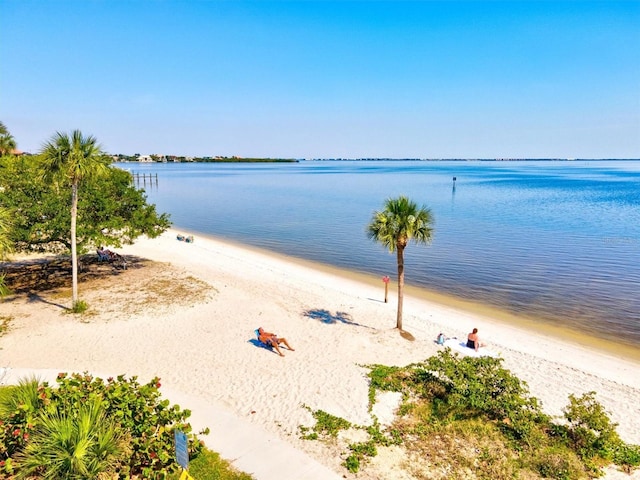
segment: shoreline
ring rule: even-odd
[[[300,439],[299,427],[313,425],[313,417],[301,404],[344,418],[355,425],[371,425],[366,364],[400,365],[421,362],[443,349],[433,341],[440,332],[463,339],[471,328],[479,327],[481,336],[503,360],[503,366],[528,384],[530,394],[540,400],[546,413],[560,417],[570,394],[580,395],[594,390],[625,442],[640,444],[640,421],[636,405],[640,394],[639,363],[483,316],[406,294],[404,308],[404,328],[415,340],[407,341],[396,329],[396,299],[389,288],[389,302],[385,304],[382,282],[369,283],[356,277],[316,268],[283,256],[172,228],[156,239],[143,238],[116,251],[155,263],[104,278],[92,291],[80,284],[80,295],[95,311],[81,318],[63,313],[70,296],[52,291],[34,301],[26,296],[3,303],[3,315],[13,316],[8,332],[0,338],[0,366],[17,371],[50,369],[69,372],[106,372],[147,379],[159,376],[168,392],[179,392],[186,408],[194,407],[194,419],[200,405],[211,405],[295,448],[344,478],[371,480],[382,478],[405,479],[397,474],[397,457],[380,454],[356,477],[341,467],[343,451],[335,446]],[[257,344],[253,330],[261,326],[288,339],[295,351],[284,350],[284,358]],[[251,449],[253,437],[248,434],[240,446],[227,445],[224,456],[233,461],[241,454],[233,448]],[[201,437],[214,450],[225,441],[224,433]],[[219,426],[215,415],[206,418],[195,428]],[[274,478],[305,478],[292,472],[278,472],[279,477],[259,476],[259,480]],[[178,242],[175,234],[194,234],[194,243]],[[608,471],[606,478],[640,478],[640,472],[631,477]],[[394,405],[380,400],[375,406],[393,412]]]
[[[621,359],[640,363],[640,348],[626,343],[620,343],[579,331],[569,327],[553,325],[548,321],[531,316],[519,315],[489,304],[468,300],[439,292],[423,287],[405,284],[405,295],[423,301],[437,304],[445,308],[452,308],[463,311],[469,314],[480,316],[490,321],[525,329],[536,335],[542,335],[572,343],[577,346],[595,349],[602,353],[614,356]],[[375,275],[289,255],[263,248],[233,241],[210,234],[186,229],[181,229],[174,226],[171,230],[183,232],[187,235],[196,236],[231,246],[235,246],[266,255],[313,269],[364,283],[380,291],[380,299],[384,298],[384,288],[381,280]],[[390,301],[397,296],[397,272],[390,276],[388,296]]]

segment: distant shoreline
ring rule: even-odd
[[[118,159],[113,161],[119,163],[138,163],[142,164],[147,163],[290,163],[324,161],[392,161],[402,162],[400,161],[433,162],[540,162],[544,161],[557,162],[590,162],[613,161],[640,161],[640,159],[632,158],[384,158],[380,157],[374,158],[307,158],[291,159],[269,158],[216,158],[194,157],[194,160],[186,160],[174,161],[176,160],[146,162],[142,161]]]

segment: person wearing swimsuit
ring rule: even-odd
[[[478,335],[478,329],[474,328],[472,332],[468,334],[467,344],[466,346],[475,350],[478,351],[479,347],[486,346],[480,342]]]
[[[261,342],[274,348],[280,356],[284,356],[279,346],[282,342],[289,350],[294,351],[289,344],[285,338],[278,337],[276,334],[269,332],[264,331],[261,326],[258,330],[258,338]]]

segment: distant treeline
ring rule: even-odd
[[[132,156],[117,154],[112,156],[115,162],[166,163],[271,163],[278,162],[291,163],[298,162],[298,159],[270,158],[246,158],[234,156],[232,157],[199,157],[177,156],[149,155],[142,155],[136,154]]]
[[[236,163],[245,162],[249,163],[270,162],[277,162],[294,163],[300,161],[296,159],[264,158],[214,158],[212,159],[201,159],[193,160],[198,162],[231,163]]]

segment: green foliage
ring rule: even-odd
[[[14,457],[19,479],[36,476],[46,479],[75,478],[97,478],[101,475],[116,473],[119,469],[120,462],[126,458],[128,446],[128,439],[124,432],[117,427],[112,420],[107,418],[100,399],[95,396],[90,402],[80,405],[77,410],[60,410],[50,413],[44,413],[39,420],[30,439],[24,448]]]
[[[619,443],[614,451],[613,460],[615,464],[623,467],[629,473],[633,468],[640,466],[640,445],[632,445],[623,443]]]
[[[624,445],[616,431],[617,424],[612,423],[607,413],[602,405],[595,400],[595,392],[588,392],[579,397],[569,395],[569,404],[564,411],[564,415],[568,423],[568,438],[576,452],[596,470],[600,464],[608,463],[616,459],[616,452],[623,451],[631,451],[620,447]]]
[[[191,413],[160,398],[160,381],[156,377],[146,384],[140,385],[135,377],[126,380],[123,376],[105,381],[86,374],[60,374],[57,379],[58,387],[53,388],[34,379],[21,382],[18,386],[0,390],[0,417],[2,421],[0,432],[0,460],[5,462],[4,467],[6,472],[9,465],[21,475],[20,466],[34,465],[35,459],[27,462],[26,458],[40,458],[42,451],[58,451],[56,458],[63,463],[72,447],[59,449],[60,444],[73,437],[76,444],[87,445],[87,438],[101,439],[94,450],[102,460],[110,459],[100,467],[107,471],[117,463],[120,479],[139,474],[144,478],[154,478],[175,470],[173,430],[177,428],[188,435],[190,456],[197,456],[203,446],[191,432],[191,426],[185,422]],[[102,419],[94,429],[75,424],[84,414],[85,418]],[[120,456],[119,439],[127,438],[126,459]],[[89,414],[83,410],[85,405],[100,405]],[[86,457],[88,463],[96,463],[88,453]],[[85,420],[85,425],[92,423]]]
[[[6,127],[3,122],[0,121],[0,156],[10,155],[16,149],[17,145],[15,140]]]
[[[403,397],[394,426],[386,432],[381,431],[377,422],[367,428],[369,440],[348,446],[351,452],[343,465],[351,472],[358,472],[365,458],[376,451],[375,447],[402,444],[418,457],[428,458],[432,465],[444,465],[453,476],[464,474],[471,467],[479,478],[510,479],[522,474],[536,478],[573,479],[592,478],[601,475],[601,467],[612,462],[629,471],[640,464],[640,446],[626,444],[620,440],[607,414],[591,392],[579,398],[572,396],[565,412],[567,425],[554,424],[548,415],[544,414],[537,399],[530,397],[526,384],[502,367],[502,359],[459,357],[447,349],[423,362],[401,367],[370,365],[370,408],[377,390],[401,392]]]
[[[355,443],[349,444],[349,449],[352,453],[347,458],[344,463],[346,468],[353,473],[359,472],[360,465],[365,457],[375,457],[377,454],[377,443],[375,439],[372,439],[366,442]]]
[[[353,473],[357,473],[359,471],[360,467],[360,460],[358,456],[354,455],[349,455],[351,456],[348,456],[343,464],[347,470],[348,470]]]
[[[0,206],[0,260],[4,260],[8,253],[12,251],[13,247],[11,240],[11,234],[13,223],[11,218],[11,214],[9,210]]]
[[[309,431],[307,427],[299,427],[304,439],[314,440],[318,438],[319,435],[336,437],[339,431],[348,429],[351,427],[351,423],[346,420],[328,413],[321,410],[312,411],[308,406],[302,406],[311,412],[316,422],[312,428],[313,433],[309,434],[305,433]]]
[[[438,355],[429,358],[424,366],[429,380],[435,376],[446,388],[446,395],[443,399],[448,407],[442,412],[451,415],[486,415],[493,419],[510,418],[526,409],[535,410],[538,406],[528,398],[528,391],[526,385],[508,371],[501,367],[502,360],[490,357],[482,357],[478,358],[466,357],[460,359],[452,355],[450,349],[446,349]]]
[[[403,302],[404,276],[404,250],[411,240],[417,243],[428,244],[432,239],[434,221],[431,211],[425,206],[420,207],[414,202],[403,195],[396,198],[390,198],[386,200],[382,211],[375,211],[367,228],[367,234],[369,238],[385,247],[391,252],[397,252],[398,290],[398,300],[396,329],[402,330]]]
[[[10,212],[12,220],[10,239],[16,250],[71,250],[70,228],[71,216],[69,206],[71,202],[71,189],[60,188],[55,184],[46,183],[43,178],[42,164],[38,157],[2,157],[0,161],[0,188],[4,189],[0,200],[0,206]],[[171,225],[167,214],[158,215],[154,205],[148,205],[144,191],[135,187],[130,173],[110,166],[99,179],[91,177],[84,179],[78,188],[77,246],[79,254],[85,253],[100,245],[110,245],[116,248],[131,242],[140,235],[146,235],[154,239]]]
[[[12,292],[11,289],[7,287],[6,282],[6,276],[4,273],[0,273],[0,299],[1,299],[13,293]]]
[[[81,300],[77,300],[69,310],[69,313],[77,314],[81,314],[85,312],[88,308],[88,304],[85,301]]]
[[[404,248],[410,240],[426,244],[431,241],[433,230],[433,219],[430,209],[424,206],[420,207],[404,195],[397,198],[390,198],[385,201],[384,210],[374,212],[367,228],[369,238],[383,245],[391,252]]]
[[[189,475],[193,478],[199,480],[253,480],[250,475],[236,470],[227,462],[220,458],[219,454],[205,448],[195,457],[189,461]],[[168,480],[179,480],[180,473],[173,473],[168,476]]]
[[[379,423],[376,420],[373,425],[367,427],[366,430],[368,434],[370,439],[375,442],[375,444],[383,446],[398,445],[402,443],[402,439],[401,438],[398,430],[392,429],[385,433],[381,431]]]
[[[377,390],[397,392],[402,392],[404,388],[403,380],[405,379],[406,375],[401,375],[406,369],[401,367],[393,366],[376,365],[370,367],[369,377],[370,381],[370,387],[373,391]]]
[[[15,386],[11,386],[0,389],[0,461],[6,461],[24,448],[38,421],[39,416],[43,411],[48,412],[50,402],[48,390],[35,378],[23,379]],[[8,462],[10,467],[12,462]]]
[[[544,448],[533,454],[533,458],[530,466],[544,478],[549,478],[559,480],[578,480],[588,477],[584,467],[574,451],[564,447],[552,446]]]

